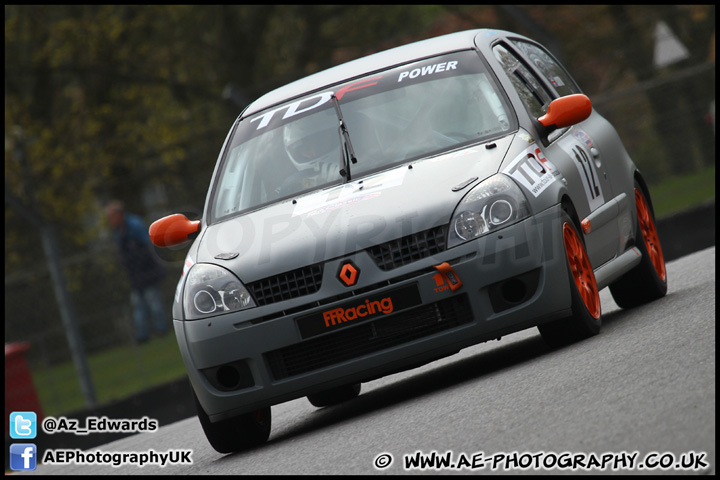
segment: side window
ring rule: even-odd
[[[500,62],[530,114],[536,119],[546,113],[547,107],[551,100],[551,96],[531,71],[512,53],[502,45],[496,45],[493,50],[496,59]]]
[[[564,96],[572,94],[581,93],[575,82],[558,62],[551,57],[547,52],[538,46],[522,41],[516,40],[512,42],[523,52],[542,75],[549,83],[553,85],[559,96]]]

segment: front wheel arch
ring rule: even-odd
[[[577,226],[577,216],[573,217],[570,212],[575,213],[571,203],[563,202],[559,227],[561,234],[559,239],[563,244],[563,262],[568,274],[568,287],[570,294],[570,316],[539,325],[538,328],[544,341],[553,348],[563,346],[590,337],[599,333],[602,325],[602,312],[597,285],[585,248],[582,232]],[[570,258],[570,253],[565,237],[566,225],[569,236],[579,255],[574,260]],[[581,290],[579,283],[582,276],[582,282],[587,288]],[[581,271],[583,275],[574,275],[574,271]],[[592,296],[586,293],[592,290]],[[583,267],[578,269],[578,264]]]
[[[267,407],[248,413],[216,422],[211,422],[209,416],[201,405],[197,395],[193,390],[193,396],[197,411],[197,417],[208,441],[217,452],[225,454],[240,451],[261,445],[267,441],[271,428],[271,408]]]
[[[560,203],[561,207],[561,210],[565,212],[570,218],[573,222],[575,227],[579,233],[584,243],[584,235],[582,232],[581,223],[576,210],[572,201],[566,193],[561,199]]]

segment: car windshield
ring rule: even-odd
[[[211,222],[310,191],[347,181],[348,175],[353,179],[405,162],[429,156],[508,133],[513,127],[513,117],[495,82],[475,52],[467,51],[445,55],[379,72],[284,104],[241,119],[229,140],[212,196]],[[349,134],[344,136],[341,129],[341,118]],[[351,152],[358,161],[349,161]]]

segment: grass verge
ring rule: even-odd
[[[174,334],[171,332],[165,336],[153,339],[142,345],[127,345],[88,355],[87,360],[98,406],[127,397],[150,387],[176,380],[186,375],[184,367]],[[85,408],[85,403],[73,362],[66,362],[56,366],[32,369],[33,381],[45,416],[56,416]]]
[[[655,184],[649,185],[652,200],[656,218],[662,218],[698,205],[715,198],[715,167],[713,166],[688,175],[667,178]]]

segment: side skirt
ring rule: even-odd
[[[599,290],[606,287],[640,263],[642,256],[640,251],[637,247],[633,247],[616,258],[594,270],[598,289]]]

